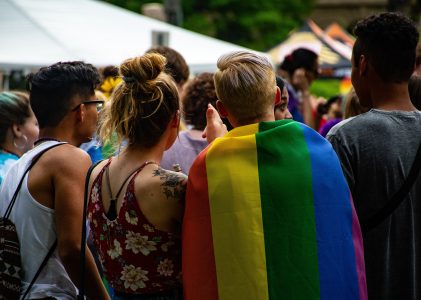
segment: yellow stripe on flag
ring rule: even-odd
[[[259,181],[257,153],[255,135],[258,130],[258,123],[238,128],[241,133],[234,129],[223,138],[215,140],[206,157],[206,164],[213,240],[219,296],[219,300],[232,299],[268,299],[268,289],[266,263]],[[238,135],[244,135],[245,133],[249,134],[241,137],[234,137]],[[246,195],[245,199],[239,195]]]

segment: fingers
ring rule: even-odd
[[[210,104],[208,104],[208,108],[206,112],[207,125],[205,129],[202,134],[202,136],[208,140],[208,143],[211,143],[215,138],[223,136],[227,131],[225,124],[223,124],[222,120],[217,110]]]

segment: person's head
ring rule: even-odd
[[[0,145],[4,148],[12,147],[14,149],[6,149],[21,155],[33,147],[35,141],[38,137],[39,131],[37,120],[31,108],[28,95],[26,93],[18,92],[0,92]]]
[[[318,114],[322,116],[323,115],[327,115],[328,119],[331,119],[342,118],[342,96],[340,95],[336,95],[331,97],[324,103],[319,104],[317,108]]]
[[[290,55],[286,56],[283,62],[280,67],[285,70],[289,73],[289,78],[293,78],[294,72],[298,69],[305,69],[306,78],[310,84],[317,78],[319,74],[318,55],[314,52],[308,49],[304,48],[299,48],[294,50]]]
[[[88,141],[95,132],[97,123],[97,106],[101,104],[96,101],[95,94],[95,88],[99,82],[99,74],[94,66],[78,61],[73,62],[60,62],[47,67],[41,68],[38,72],[30,74],[28,78],[28,87],[31,105],[39,124],[40,129],[51,128],[55,128],[64,121],[66,124],[66,130],[71,130],[77,143],[82,143]]]
[[[167,61],[165,68],[165,72],[171,75],[175,81],[181,92],[183,86],[187,81],[190,75],[189,68],[185,60],[181,54],[175,50],[169,47],[165,46],[157,46],[148,50],[146,53],[158,53],[165,57]]]
[[[106,98],[105,100],[108,100],[116,86],[121,82],[121,78],[119,76],[117,67],[110,65],[110,66],[103,67],[105,68],[99,70],[101,73],[101,82],[99,86],[99,91],[101,91]]]
[[[281,92],[281,99],[280,103],[275,106],[275,111],[274,109],[275,116],[275,120],[290,119],[292,119],[292,116],[288,108],[289,96],[285,81],[279,76],[276,76],[276,84],[279,89]]]
[[[191,125],[194,129],[203,130],[206,126],[206,113],[209,103],[216,107],[217,96],[216,96],[213,73],[202,73],[192,79],[185,86],[182,99],[181,99],[183,108],[184,118],[187,125]]]
[[[274,105],[280,101],[280,90],[276,87],[275,74],[270,63],[266,58],[250,52],[238,51],[221,56],[218,60],[217,65],[218,69],[214,75],[215,87],[218,99],[217,106],[219,111],[222,116],[226,116],[234,127],[255,123],[265,119],[269,116],[274,119]]]
[[[145,55],[125,60],[119,67],[120,74],[123,78],[123,82],[116,88],[111,99],[110,105],[105,109],[100,130],[100,137],[104,140],[109,140],[115,131],[119,141],[127,140],[130,147],[145,148],[152,147],[159,143],[163,138],[166,138],[166,148],[169,148],[175,140],[179,123],[179,97],[176,85],[172,77],[164,72],[166,60],[162,55],[155,53],[147,53]]]
[[[418,109],[416,110],[421,110],[421,77],[420,77],[416,75],[412,75],[410,78],[408,86],[409,93],[412,104]]]
[[[352,83],[361,102],[364,106],[371,107],[372,103],[370,92],[373,89],[378,89],[383,87],[372,84],[375,80],[384,85],[397,84],[406,84],[414,70],[416,53],[416,48],[419,37],[419,33],[411,20],[402,14],[386,12],[370,16],[358,22],[354,29],[354,33],[357,38],[353,48],[352,63]]]
[[[366,112],[370,109],[369,108],[362,106],[356,93],[354,88],[352,87],[346,97],[345,102],[344,119],[347,119],[361,114]]]

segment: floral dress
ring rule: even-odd
[[[149,294],[162,292],[181,287],[181,244],[180,237],[158,229],[145,218],[137,202],[134,192],[134,180],[141,169],[137,171],[130,180],[126,190],[122,206],[115,220],[109,220],[103,207],[101,187],[105,168],[109,166],[110,162],[108,162],[94,181],[90,194],[88,209],[88,217],[95,247],[98,251],[100,260],[104,270],[105,277],[115,291],[130,294]]]

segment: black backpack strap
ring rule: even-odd
[[[376,213],[367,219],[361,221],[361,228],[363,233],[367,233],[380,224],[394,212],[397,207],[403,202],[411,189],[416,180],[421,169],[421,142],[420,144],[414,161],[407,178],[402,186],[393,196],[388,202],[385,206]]]
[[[27,295],[31,289],[33,285],[43,269],[46,265],[49,259],[52,255],[57,245],[57,239],[56,239],[51,247],[48,252],[38,269],[31,282],[25,292],[22,298],[22,300],[24,300]]]
[[[16,200],[17,196],[19,192],[24,179],[26,175],[36,163],[41,156],[46,152],[51,149],[66,143],[59,143],[54,145],[43,150],[32,158],[32,160],[30,164],[22,176],[10,202],[7,208],[3,217],[4,218],[9,219],[10,215],[11,212]]]
[[[82,235],[81,242],[80,265],[80,275],[79,277],[80,281],[77,298],[79,300],[85,299],[84,294],[85,296],[85,265],[86,257],[85,253],[86,249],[87,231],[87,227],[86,223],[89,194],[89,181],[93,170],[97,165],[103,161],[102,159],[91,166],[88,170],[85,181],[84,199],[84,203],[82,223]]]

